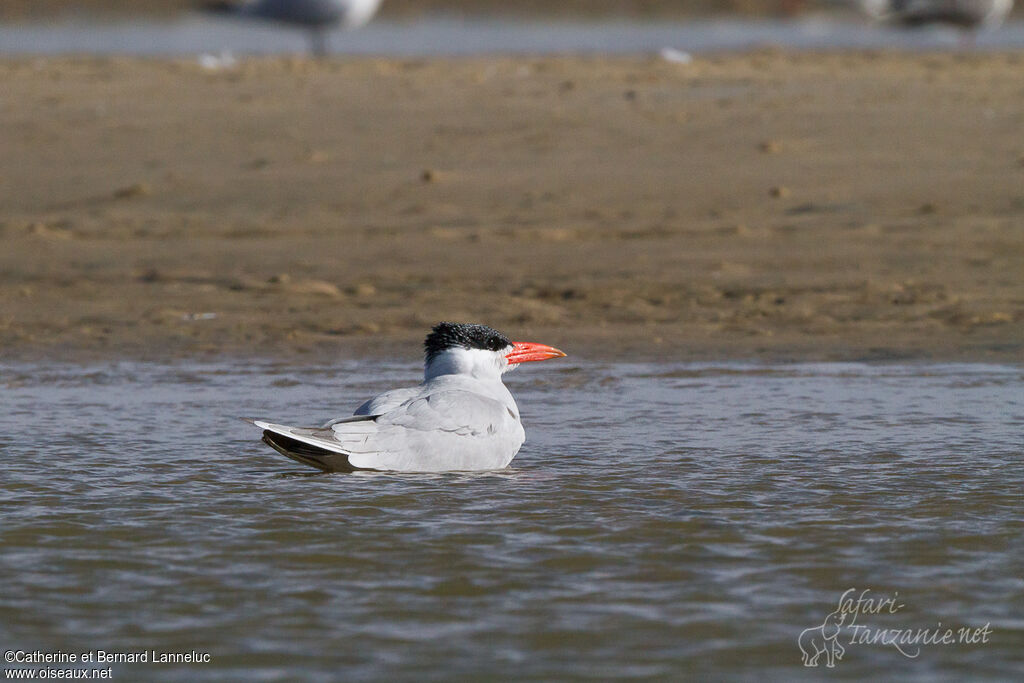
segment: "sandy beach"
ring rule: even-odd
[[[430,325],[441,319],[487,322],[517,338],[544,340],[583,357],[625,359],[913,359],[1018,361],[1024,344],[1024,92],[1020,88],[1024,54],[944,54],[755,52],[674,64],[655,58],[283,59],[250,59],[233,68],[210,72],[191,60],[96,58],[8,59],[0,63],[6,96],[0,112],[0,143],[6,159],[0,177],[0,359],[173,358],[224,354],[328,358],[365,353],[410,356]]]

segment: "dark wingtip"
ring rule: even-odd
[[[326,450],[264,429],[262,441],[269,446],[286,457],[306,465],[328,472],[352,472],[359,468],[353,467],[344,454]]]

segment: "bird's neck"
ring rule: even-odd
[[[425,365],[424,380],[429,381],[434,378],[446,375],[456,375],[475,378],[484,381],[491,381],[501,383],[501,376],[508,366],[502,355],[491,351],[475,349],[453,348],[441,352],[431,357]]]

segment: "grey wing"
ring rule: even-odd
[[[448,390],[411,399],[370,422],[338,423],[332,427],[340,447],[350,454],[350,462],[356,467],[413,471],[478,470],[505,468],[525,439],[521,425],[510,409],[501,402],[468,391]]]
[[[396,425],[420,431],[438,431],[455,433],[468,436],[492,433],[512,415],[500,402],[468,391],[456,390],[443,390],[404,403],[399,410],[393,410],[377,419],[379,424],[386,425]]]
[[[338,22],[343,16],[342,5],[334,0],[251,0],[242,6],[241,12],[259,17],[281,21],[314,26]]]
[[[367,416],[378,416],[396,408],[406,401],[420,394],[421,387],[398,389],[386,392],[366,401],[355,410],[352,416],[340,417],[330,420],[321,425],[321,428],[326,429],[338,424],[363,420]]]
[[[353,415],[381,415],[389,412],[397,408],[402,404],[422,394],[422,387],[411,387],[388,391],[381,394],[376,397],[365,402],[356,409]]]

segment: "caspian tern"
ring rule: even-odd
[[[326,55],[326,31],[339,26],[349,29],[358,28],[370,22],[383,0],[242,0],[233,2],[229,0],[209,0],[203,5],[206,11],[219,14],[263,19],[306,28],[310,31],[311,51],[318,56]]]
[[[351,417],[334,418],[320,427],[293,427],[260,420],[248,420],[263,431],[263,441],[285,456],[322,470],[348,472],[361,469],[412,472],[491,470],[506,468],[526,439],[515,400],[502,381],[502,375],[521,363],[564,357],[566,353],[545,344],[511,341],[504,334],[484,325],[442,322],[426,337],[424,382],[415,387],[391,390],[361,404]]]

